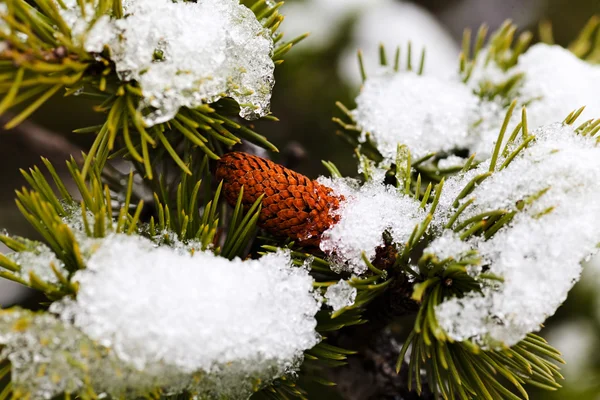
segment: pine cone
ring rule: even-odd
[[[302,175],[266,159],[241,152],[233,152],[224,155],[218,162],[216,176],[218,180],[223,180],[223,191],[225,198],[230,205],[235,207],[242,185],[244,189],[242,203],[247,210],[263,193],[262,208],[258,222],[259,226],[275,236],[286,236],[298,241],[302,246],[319,245],[322,233],[338,221],[340,217],[332,214],[339,206],[339,201],[344,199],[334,195],[331,189]]]

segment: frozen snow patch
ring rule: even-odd
[[[554,123],[533,132],[537,139],[512,162],[509,167],[496,173],[479,185],[467,199],[475,198],[473,205],[467,208],[457,223],[483,212],[500,209],[515,210],[523,199],[543,193],[541,197],[516,215],[512,222],[486,241],[475,239],[470,242],[478,249],[488,272],[505,278],[503,283],[484,287],[482,296],[473,292],[462,298],[451,298],[437,307],[436,314],[440,324],[454,340],[461,341],[470,339],[485,347],[493,347],[498,341],[511,346],[523,339],[527,333],[539,330],[542,323],[553,314],[566,298],[569,291],[580,276],[582,261],[594,253],[600,240],[600,227],[596,222],[600,214],[600,152],[595,139],[576,134],[572,127]],[[475,173],[487,170],[487,164],[483,164]]]
[[[58,271],[68,277],[68,272],[64,270],[64,264],[49,247],[41,243],[39,243],[26,251],[15,252],[7,255],[7,257],[19,265],[21,269],[15,274],[30,283],[30,277],[32,273],[45,282],[54,283],[58,283],[58,278],[52,269],[52,265]]]
[[[84,43],[87,51],[99,52],[107,45],[120,78],[125,81],[134,80],[138,82],[144,96],[139,107],[144,113],[144,122],[150,126],[173,119],[181,107],[192,108],[227,97],[233,98],[240,106],[240,116],[247,119],[254,119],[268,114],[272,88],[274,84],[274,63],[271,58],[274,46],[270,31],[262,26],[250,9],[235,0],[200,0],[193,2],[165,0],[129,0],[123,2],[125,18],[109,20],[105,15],[90,26],[94,13],[87,10],[84,18],[75,0],[68,0],[68,9],[60,11],[77,37],[85,35]],[[86,3],[93,9],[92,3]]]
[[[584,112],[580,117],[580,121],[600,117],[600,67],[589,63],[580,59],[568,50],[556,45],[536,44],[520,57],[515,71],[525,73],[525,78],[522,86],[519,90],[519,97],[524,101],[536,99],[528,107],[528,113],[531,125],[533,128],[561,121],[572,111],[583,106],[587,106]]]
[[[360,94],[356,99],[357,107],[353,112],[354,119],[362,132],[361,140],[366,140],[366,133],[370,133],[378,149],[388,163],[392,163],[395,159],[398,145],[403,144],[409,147],[414,160],[431,153],[454,150],[468,147],[471,140],[470,129],[474,121],[473,116],[479,101],[469,88],[461,83],[409,72],[394,73],[393,71],[383,70],[367,79]]]
[[[425,211],[420,208],[420,203],[413,198],[402,193],[395,187],[375,182],[369,182],[359,187],[356,182],[345,179],[336,179],[320,178],[319,182],[333,189],[336,194],[344,196],[345,200],[341,202],[338,212],[340,217],[340,221],[323,233],[320,248],[326,253],[331,255],[332,268],[337,272],[348,271],[359,275],[366,271],[367,267],[362,259],[362,253],[365,252],[366,257],[372,261],[375,257],[377,248],[385,244],[383,237],[384,232],[388,232],[395,243],[404,244],[409,238],[416,225],[422,222],[426,215]]]
[[[324,296],[326,300],[326,304],[332,307],[334,311],[338,311],[345,307],[352,306],[355,301],[357,293],[357,289],[351,286],[348,282],[344,280],[340,280],[339,282],[333,285],[328,287]]]
[[[218,371],[221,379],[239,380],[241,385],[247,383],[244,377],[250,376],[267,381],[295,369],[304,351],[319,343],[314,315],[320,308],[320,302],[312,291],[312,280],[306,269],[293,267],[289,255],[284,253],[270,254],[258,260],[242,261],[238,259],[231,261],[208,252],[197,252],[193,255],[183,254],[177,249],[158,247],[151,241],[140,237],[117,235],[105,239],[87,262],[87,269],[75,273],[74,280],[80,284],[77,300],[54,303],[51,310],[60,314],[63,320],[70,321],[89,337],[112,349],[121,361],[141,371],[160,371],[166,368],[186,374],[205,372],[210,382],[212,372]]]
[[[468,243],[460,239],[459,236],[450,230],[446,230],[440,236],[435,239],[425,248],[424,253],[434,254],[439,260],[451,258],[458,260],[464,254],[472,250],[472,246]]]

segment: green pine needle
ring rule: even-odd
[[[164,157],[168,157],[186,173],[191,173],[178,152],[182,142],[191,142],[198,150],[216,160],[228,148],[244,139],[272,151],[278,151],[266,138],[236,121],[240,106],[228,98],[217,103],[192,109],[182,108],[173,121],[149,128],[144,126],[138,105],[143,95],[141,88],[134,82],[121,82],[107,53],[93,55],[86,52],[81,45],[76,45],[69,28],[60,15],[57,7],[64,7],[63,2],[56,3],[51,0],[36,0],[36,9],[23,0],[11,0],[6,2],[9,11],[5,21],[10,29],[9,34],[0,33],[0,39],[10,42],[11,48],[0,55],[0,115],[27,101],[28,106],[19,111],[6,125],[6,129],[14,128],[56,94],[73,95],[77,93],[94,98],[98,105],[94,108],[105,115],[105,123],[100,127],[81,129],[76,132],[96,134],[96,139],[89,151],[82,173],[86,178],[92,160],[98,165],[103,165],[112,153],[127,154],[131,159],[144,163],[147,177],[152,178],[152,164],[157,162],[155,148],[167,150]],[[264,26],[281,40],[281,35],[274,34],[284,17],[278,12],[283,2],[272,5],[263,0],[245,0],[241,3],[250,7]],[[97,3],[97,15],[111,14],[118,19],[123,16],[121,0],[102,0]],[[303,35],[286,43],[279,43],[273,54],[273,61],[279,61],[295,45],[307,36]],[[26,34],[26,41],[19,38]],[[81,1],[80,8],[85,11]]]

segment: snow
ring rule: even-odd
[[[581,275],[581,262],[594,253],[600,240],[600,227],[596,222],[600,213],[600,150],[596,144],[596,139],[576,134],[572,127],[554,123],[533,132],[537,139],[506,168],[496,173],[479,185],[463,202],[473,198],[475,202],[466,209],[457,224],[472,216],[488,211],[500,209],[516,210],[520,201],[546,190],[545,194],[518,213],[508,227],[504,227],[488,240],[473,239],[469,242],[478,250],[485,266],[489,266],[488,272],[504,278],[504,283],[483,287],[483,296],[472,292],[462,299],[454,298],[447,300],[437,307],[436,314],[440,324],[454,340],[461,341],[470,339],[486,348],[501,342],[513,346],[530,332],[539,330],[542,323],[553,314],[566,298],[568,292]],[[480,173],[488,169],[488,164],[484,163],[472,173]],[[450,178],[449,184],[455,179],[464,183],[465,178]]]
[[[352,29],[350,43],[341,57],[338,69],[342,78],[354,87],[358,87],[362,83],[357,58],[357,51],[361,50],[363,54],[363,62],[368,76],[375,71],[379,63],[379,47],[382,43],[387,50],[388,62],[393,64],[396,48],[400,45],[401,51],[402,68],[405,68],[409,41],[412,48],[412,64],[414,69],[418,69],[422,49],[426,50],[424,69],[425,75],[447,78],[458,71],[460,49],[449,33],[432,14],[422,7],[413,3],[398,1],[385,1],[378,5],[368,5],[361,13]]]
[[[5,35],[11,35],[11,26],[7,23],[5,19],[8,14],[8,6],[4,0],[0,5],[0,31]],[[28,35],[23,32],[17,31],[14,37],[24,43],[28,40]],[[7,40],[0,40],[0,53],[5,51],[9,48]]]
[[[251,10],[234,0],[201,0],[194,2],[163,0],[124,0],[125,18],[111,21],[104,15],[90,27],[92,13],[86,13],[86,18],[81,18],[81,12],[75,0],[69,0],[67,9],[61,12],[71,27],[74,35],[86,35],[84,40],[86,51],[99,52],[107,45],[120,78],[124,81],[134,80],[138,82],[144,96],[138,108],[144,112],[144,122],[149,126],[168,121],[173,118],[181,107],[194,108],[206,103],[212,103],[224,97],[231,97],[240,104],[240,116],[247,119],[254,119],[268,114],[272,87],[274,83],[274,64],[271,58],[274,46],[270,31],[262,26]]]
[[[32,398],[41,399],[50,399],[59,393],[76,391],[81,388],[81,383],[84,374],[72,360],[84,361],[83,350],[90,342],[73,328],[66,327],[51,315],[35,314],[29,311],[13,309],[0,311],[0,343],[5,346],[0,353],[2,359],[7,358],[11,363],[11,380],[14,388],[30,394]],[[64,354],[71,354],[71,359],[67,358]]]
[[[61,0],[64,4],[65,8],[59,5],[57,8],[62,19],[71,30],[71,38],[74,44],[78,46],[82,46],[86,51],[94,53],[99,53],[103,51],[105,45],[116,38],[117,33],[113,23],[108,15],[104,15],[97,17],[96,12],[99,5],[97,0],[85,2],[83,13],[78,0]]]
[[[30,290],[22,285],[7,279],[0,278],[0,308],[4,308],[18,303],[26,298]],[[11,253],[10,249],[2,243],[0,243],[0,253],[7,256]],[[7,235],[4,232],[3,235]]]
[[[445,230],[442,235],[434,239],[424,250],[424,254],[430,253],[435,255],[440,260],[449,259],[447,258],[459,259],[461,255],[472,250],[472,246],[466,242],[461,240],[457,234],[450,230]]]
[[[112,56],[121,79],[138,81],[145,97],[140,107],[153,109],[145,118],[145,122],[150,125],[171,120],[180,107],[196,107],[204,103],[212,103],[223,97],[233,97],[241,106],[240,116],[251,119],[266,115],[269,111],[269,103],[274,80],[274,64],[271,58],[273,43],[269,31],[263,27],[252,12],[236,0],[203,0],[196,2],[173,2],[169,0],[137,0],[128,7],[129,17],[115,22],[121,33],[121,39],[111,45]]]
[[[379,183],[375,181],[369,182],[359,187],[356,181],[341,178],[337,179],[319,178],[319,182],[333,189],[335,194],[344,196],[345,200],[340,203],[340,208],[336,211],[340,217],[340,221],[323,233],[320,245],[321,250],[330,255],[330,261],[335,272],[349,271],[359,275],[365,272],[367,267],[362,259],[362,252],[372,261],[375,257],[377,248],[384,245],[383,235],[385,231],[389,232],[395,243],[402,244],[408,240],[415,226],[423,221],[426,215],[424,210],[420,208],[420,203],[411,197],[399,192],[395,187]]]
[[[313,291],[313,281],[307,268],[293,266],[289,253],[274,253],[257,260],[228,260],[203,251],[196,241],[182,242],[173,232],[165,231],[150,240],[142,237],[117,234],[104,238],[89,238],[85,235],[79,206],[64,202],[68,214],[63,220],[73,231],[81,248],[86,269],[78,271],[72,278],[79,286],[77,299],[66,298],[52,304],[49,310],[57,316],[19,311],[0,313],[0,345],[6,346],[0,356],[11,361],[14,387],[37,398],[49,399],[65,391],[77,392],[91,387],[98,394],[104,393],[112,397],[142,397],[160,386],[167,393],[193,392],[208,398],[247,398],[257,387],[287,373],[294,373],[302,361],[303,352],[320,342],[314,316],[321,306],[321,296]],[[20,275],[27,280],[29,271],[33,271],[45,281],[56,282],[49,263],[61,268],[62,264],[49,247],[39,244],[27,251],[8,254],[10,258],[23,267]],[[93,226],[93,218],[88,215],[88,222]]]
[[[442,235],[445,226],[449,221],[455,211],[456,211],[453,205],[456,199],[468,183],[485,169],[484,165],[489,165],[489,163],[482,163],[480,168],[472,169],[466,172],[462,172],[445,179],[439,202],[433,217],[430,227],[435,230],[436,234]],[[471,198],[473,196],[468,196],[467,200]]]
[[[105,239],[87,262],[87,268],[76,273],[73,280],[79,283],[78,298],[52,304],[51,311],[60,315],[64,322],[71,322],[90,338],[111,349],[122,362],[139,371],[145,371],[159,377],[166,371],[187,375],[206,374],[200,383],[202,388],[217,384],[219,380],[228,380],[228,389],[244,391],[250,385],[249,380],[265,382],[295,369],[304,351],[319,343],[314,316],[321,306],[311,289],[313,281],[306,269],[293,267],[289,255],[284,253],[271,254],[258,260],[228,260],[206,252],[196,252],[192,255],[167,247],[157,247],[152,241],[136,236],[116,235]]]
[[[473,119],[478,121],[477,126],[472,129],[473,133],[473,140],[469,146],[471,154],[476,154],[476,160],[480,161],[490,159],[492,154],[507,112],[507,108],[502,99],[493,99],[486,101],[481,101],[474,118]],[[504,138],[505,143],[507,141],[511,133],[521,120],[521,108],[516,106],[511,118],[510,118]],[[568,112],[563,117],[554,119],[562,121],[567,116]],[[527,125],[530,130],[535,127],[530,124]],[[558,122],[554,120],[550,122]],[[529,116],[529,110],[527,115]]]
[[[244,381],[230,381],[233,374],[228,369],[211,371],[210,380],[201,375],[186,374],[176,369],[162,366],[152,370],[139,371],[124,363],[109,349],[103,348],[70,324],[62,322],[50,314],[38,314],[17,308],[0,311],[0,343],[5,345],[0,353],[0,357],[9,359],[11,363],[11,380],[14,390],[31,398],[49,400],[65,392],[74,393],[95,393],[98,398],[141,398],[161,388],[166,395],[176,394],[187,390],[207,399],[227,398],[236,399],[248,398],[248,393],[253,391],[251,376]]]
[[[179,254],[185,255],[189,254],[193,254],[196,252],[204,250],[204,246],[201,241],[197,239],[193,239],[184,241],[180,240],[177,234],[173,231],[168,230],[164,230],[151,238],[154,243],[159,246],[163,245],[168,246]],[[212,244],[210,244],[206,247],[212,248]]]
[[[442,170],[455,168],[459,168],[462,169],[466,163],[467,159],[453,155],[451,155],[447,157],[439,160],[437,164],[437,167]]]
[[[517,100],[519,106],[527,105],[528,124],[530,129],[561,121],[571,112],[583,106],[587,107],[579,118],[581,122],[600,116],[600,98],[596,95],[600,90],[600,67],[586,62],[578,58],[568,50],[556,45],[539,43],[532,46],[520,56],[517,65],[507,71],[501,71],[493,61],[485,63],[486,51],[482,52],[473,71],[469,86],[475,89],[483,82],[500,83],[518,74],[525,74],[522,82],[509,93],[508,101]],[[472,152],[477,154],[479,159],[485,159],[490,156],[506,111],[506,99],[498,98],[482,102],[478,112],[483,122],[477,129],[480,138],[473,145]],[[510,133],[520,120],[520,114],[516,113],[510,123],[508,131]]]
[[[361,140],[366,140],[366,133],[370,132],[387,165],[393,161],[398,143],[407,145],[415,158],[434,152],[442,152],[461,148],[467,149],[481,161],[488,159],[491,155],[510,102],[516,100],[517,106],[509,122],[505,141],[521,120],[521,107],[527,104],[528,128],[532,130],[544,125],[563,121],[567,114],[583,106],[587,106],[579,119],[579,123],[600,116],[600,97],[596,96],[600,89],[600,67],[587,63],[561,47],[537,43],[519,57],[518,64],[506,71],[502,71],[493,60],[485,63],[487,50],[483,50],[478,58],[471,78],[466,85],[460,82],[457,76],[441,78],[429,75],[419,76],[411,72],[394,73],[388,69],[382,69],[369,76],[356,100],[357,107],[352,113],[357,126],[363,133]],[[476,94],[480,85],[485,83],[497,85],[519,74],[523,74],[523,80],[505,97],[497,96],[493,99],[481,98]]]
[[[57,9],[58,9],[60,16],[71,30],[71,35],[75,44],[81,44],[85,42],[85,36],[96,15],[97,1],[85,2],[83,13],[77,0],[63,0],[64,8],[58,5]]]
[[[520,57],[515,71],[525,73],[526,77],[522,86],[519,90],[519,97],[524,101],[540,98],[539,102],[534,100],[528,107],[528,115],[530,115],[531,126],[535,128],[542,125],[561,121],[572,111],[586,105],[584,113],[580,117],[581,122],[593,118],[600,117],[600,98],[597,94],[600,90],[600,67],[586,62],[578,58],[568,50],[556,45],[536,44]]]
[[[20,266],[20,271],[14,273],[29,283],[30,279],[30,274],[33,273],[43,281],[51,283],[58,283],[58,279],[51,268],[51,264],[57,269],[67,276],[69,274],[64,269],[64,263],[56,257],[56,254],[47,246],[41,243],[37,243],[31,250],[11,253],[6,256]]]
[[[326,304],[332,307],[333,311],[337,311],[343,308],[348,307],[353,305],[355,301],[357,293],[357,289],[351,286],[346,280],[341,280],[335,284],[328,287],[324,296]]]
[[[465,147],[482,162],[477,168],[450,178],[446,181],[430,231],[438,236],[425,251],[442,258],[455,257],[472,249],[478,250],[483,264],[469,272],[475,274],[486,272],[503,277],[504,283],[484,284],[483,295],[471,293],[461,299],[449,299],[437,308],[437,315],[442,327],[457,341],[471,339],[485,348],[493,348],[499,344],[514,345],[541,325],[563,302],[574,283],[580,278],[581,262],[594,253],[600,238],[600,229],[595,222],[600,214],[600,155],[595,138],[583,137],[574,132],[574,128],[560,123],[569,113],[583,105],[588,106],[575,126],[591,118],[600,116],[599,79],[600,68],[580,60],[561,47],[537,44],[520,57],[516,66],[503,73],[491,63],[476,71],[469,85],[458,83],[456,78],[443,79],[409,72],[393,73],[386,69],[367,78],[352,115],[365,141],[368,131],[384,157],[383,167],[394,161],[398,144],[407,145],[415,159],[432,152],[444,152]],[[454,233],[444,231],[444,227],[455,210],[453,203],[468,181],[489,169],[489,161],[510,101],[517,99],[517,107],[508,124],[505,141],[520,121],[520,107],[528,103],[528,128],[538,138],[510,166],[484,181],[468,196],[460,202],[473,201],[454,226],[480,213],[501,209],[517,210],[523,199],[547,189],[545,194],[516,215],[512,222],[486,242],[478,236],[463,243]],[[370,259],[374,254],[373,248],[383,243],[381,237],[368,231],[383,232],[396,222],[380,222],[378,217],[393,207],[378,196],[368,207],[354,206],[352,196],[347,202],[353,205],[341,209],[342,221],[330,230],[321,249],[342,255],[341,260],[354,267],[349,270],[360,274],[358,255],[367,248]],[[523,81],[505,98],[481,99],[472,92],[482,80],[499,83],[518,73],[524,73]],[[443,168],[459,165],[460,158],[451,156],[437,165]],[[407,211],[385,215],[385,221],[407,218]],[[407,223],[405,229],[407,233],[414,224]],[[524,139],[520,135],[513,149]],[[498,166],[504,161],[502,154]]]
[[[408,145],[414,160],[433,152],[447,151],[468,146],[470,139],[469,128],[474,123],[473,116],[480,100],[463,84],[426,75],[420,76],[412,72],[395,73],[389,70],[383,70],[367,79],[361,92],[356,99],[357,107],[353,112],[354,119],[363,133],[362,140],[366,140],[365,134],[369,131],[376,142],[378,149],[389,164],[395,160],[398,144]]]
[[[108,16],[102,16],[95,21],[95,22],[87,31],[85,36],[84,47],[86,51],[93,53],[101,53],[108,42],[115,39],[116,34],[116,30],[111,20]]]
[[[350,39],[338,62],[339,75],[349,85],[358,86],[361,82],[356,53],[362,49],[365,65],[369,74],[378,64],[378,47],[381,42],[387,47],[391,60],[397,46],[401,45],[405,59],[408,41],[412,42],[414,62],[418,64],[422,47],[427,49],[425,72],[439,76],[447,76],[457,69],[459,48],[445,28],[425,9],[413,3],[388,0],[307,0],[299,2],[287,2],[281,11],[287,17],[281,27],[286,36],[292,38],[310,32],[310,36],[302,42],[301,46],[317,50],[327,49],[346,24],[350,23]]]
[[[73,231],[77,233],[85,233],[85,225],[81,205],[76,202],[69,200],[62,200],[60,203],[66,215],[62,218],[62,222],[68,226]],[[90,210],[86,208],[85,216],[90,230],[93,231],[95,224],[95,216]],[[106,222],[112,224],[112,221],[107,220]]]
[[[80,252],[85,260],[89,258],[103,242],[103,238],[95,238],[87,236],[81,206],[75,202],[62,200],[61,205],[67,214],[61,219],[70,229],[78,243]],[[205,247],[200,240],[196,239],[181,240],[176,232],[166,229],[156,233],[150,238],[156,247],[164,246],[169,248],[182,255],[194,254],[196,252],[213,248],[212,242]],[[90,210],[86,210],[86,221],[91,232],[94,232],[95,222],[95,216]],[[104,226],[116,228],[116,223],[113,219],[106,218]],[[144,224],[140,226],[142,233],[149,237],[150,233],[149,225]],[[113,208],[119,208],[124,205],[124,198],[119,200],[114,200]]]
[[[492,55],[491,55],[488,46],[480,50],[475,60],[473,60],[474,64],[471,71],[469,79],[466,84],[475,91],[479,91],[482,86],[497,85],[502,83],[512,76],[512,73],[508,73],[501,68],[494,60]]]

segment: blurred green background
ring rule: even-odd
[[[355,54],[359,48],[363,50],[367,72],[375,66],[379,41],[390,47],[400,45],[404,50],[409,39],[414,49],[419,52],[424,45],[427,49],[426,73],[451,74],[458,68],[458,51],[463,29],[469,27],[475,31],[484,22],[494,29],[509,18],[523,29],[536,32],[539,21],[546,20],[552,21],[556,42],[564,45],[574,38],[591,16],[600,13],[600,0],[424,0],[409,2],[385,0],[287,0],[282,10],[287,19],[282,26],[287,38],[306,32],[313,34],[294,49],[276,73],[276,83],[271,109],[281,122],[258,122],[256,128],[278,146],[282,152],[272,157],[312,177],[326,172],[320,161],[324,159],[335,162],[344,174],[352,175],[357,173],[351,147],[338,136],[331,118],[340,115],[334,103],[339,100],[350,107],[359,90],[358,67]],[[18,171],[38,162],[40,155],[48,156],[58,167],[69,154],[77,152],[77,146],[84,148],[90,145],[90,136],[70,134],[73,129],[96,124],[102,118],[92,111],[92,103],[76,97],[66,99],[58,97],[34,115],[32,122],[11,131],[0,131],[0,228],[19,235],[35,237],[34,233],[19,215],[14,204],[14,190],[25,184]],[[558,313],[548,321],[543,333],[563,354],[568,363],[564,368],[566,379],[563,390],[553,393],[532,391],[531,399],[600,400],[600,259],[589,261],[584,275]],[[32,307],[38,299],[35,294],[9,282],[0,281],[0,304],[7,306],[16,302],[26,302]]]

